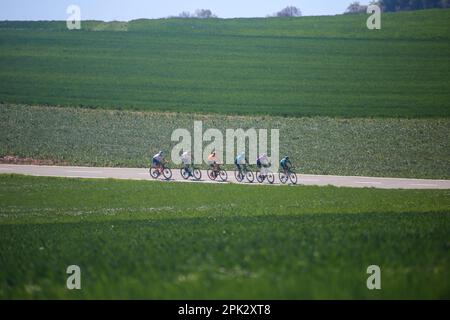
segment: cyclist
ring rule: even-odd
[[[182,152],[181,159],[184,166],[185,171],[188,172],[189,176],[193,176],[191,166],[191,156],[190,151],[185,151],[183,154]]]
[[[156,168],[161,168],[162,166],[163,161],[164,157],[163,151],[159,151],[158,153],[153,156],[152,161],[152,166]]]
[[[256,161],[257,167],[260,171],[261,172],[261,176],[264,177],[266,176],[266,170],[263,172],[262,168],[266,168],[270,166],[269,160],[267,156],[267,154],[263,153],[258,157]]]
[[[218,171],[218,163],[217,165],[218,159],[215,151],[211,151],[213,152],[208,156],[208,163],[214,171]]]
[[[292,164],[288,156],[285,156],[280,162],[280,166],[281,166],[285,174],[287,174],[288,170],[292,167]]]
[[[245,152],[241,152],[235,159],[235,164],[239,172],[242,174],[242,170],[241,165],[248,164],[248,161],[246,157],[245,156]]]

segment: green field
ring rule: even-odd
[[[382,30],[369,32],[365,25],[367,16],[306,17],[291,19],[179,19],[139,20],[123,23],[86,22],[82,31],[65,31],[65,22],[0,22],[0,101],[10,103],[39,104],[161,111],[262,115],[366,117],[448,117],[450,112],[450,10],[428,10],[383,15]]]
[[[450,267],[450,191],[441,191],[354,189],[327,187],[286,187],[190,184],[128,181],[46,178],[0,175],[0,298],[150,298],[175,299],[204,298],[289,299],[312,298],[402,298],[450,298],[450,280],[448,271]],[[82,291],[65,290],[67,265],[78,264],[82,271]],[[373,264],[380,265],[382,274],[382,290],[370,292],[366,287],[366,267]]]
[[[84,21],[80,31],[67,31],[64,22],[38,22],[0,21],[0,164],[8,156],[50,161],[64,165],[146,167],[152,155],[162,149],[169,154],[176,142],[170,141],[172,132],[179,127],[193,132],[193,122],[201,120],[205,129],[280,129],[280,156],[289,155],[300,174],[318,174],[450,179],[450,10],[427,10],[382,14],[382,30],[370,31],[366,28],[367,15],[347,15],[323,17],[236,19],[167,19],[120,22]],[[450,190],[396,190],[187,183],[49,178],[0,174],[0,299],[125,298],[170,299],[450,299]],[[82,291],[66,290],[66,267],[75,264],[82,268]],[[367,266],[375,264],[382,268],[382,290],[371,291],[366,288]]]
[[[325,117],[303,118],[288,118],[269,116],[263,117],[184,114],[130,112],[126,111],[87,110],[83,109],[0,105],[0,156],[13,155],[24,158],[49,159],[75,165],[141,167],[148,166],[150,157],[162,148],[170,155],[170,151],[177,142],[171,142],[171,133],[178,128],[186,128],[193,134],[193,120],[202,120],[204,130],[214,127],[220,129],[224,134],[226,128],[263,128],[280,130],[280,155],[289,154],[301,173],[318,174],[380,176],[450,179],[450,119],[336,119]]]

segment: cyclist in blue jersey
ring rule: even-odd
[[[247,164],[248,162],[248,161],[245,156],[245,152],[241,152],[235,159],[235,164],[239,172],[242,173],[242,169],[241,165]]]
[[[285,157],[281,159],[280,164],[280,165],[286,175],[288,171],[292,166],[292,164],[288,156],[285,156]]]

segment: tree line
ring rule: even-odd
[[[450,8],[450,0],[382,0],[378,1],[373,1],[369,4],[374,4],[379,6],[383,12],[392,12],[414,10],[418,10],[438,8]],[[365,13],[367,9],[368,5],[362,5],[357,0],[349,5],[345,13],[346,14],[350,14]]]
[[[174,17],[181,18],[197,18],[201,19],[214,18],[218,18],[218,16],[214,14],[211,10],[207,9],[198,9],[193,13],[186,11],[182,12],[178,15]],[[302,13],[300,9],[296,7],[292,6],[288,6],[270,16],[281,17],[298,17],[302,16]],[[168,18],[173,18],[173,16],[172,16]]]
[[[380,2],[382,10],[386,12],[390,12],[410,10],[417,10],[437,8],[450,8],[450,0],[384,0]]]
[[[370,2],[370,5],[374,4],[379,6],[383,12],[391,12],[411,10],[417,10],[437,8],[450,8],[450,0],[381,0],[379,1],[374,1]],[[218,18],[210,9],[199,9],[192,13],[184,11],[175,17],[179,18],[197,18],[201,19]],[[268,17],[299,17],[303,15],[300,8],[293,6],[288,6]],[[366,13],[368,5],[362,5],[359,1],[355,1],[348,6],[344,14],[351,14]]]

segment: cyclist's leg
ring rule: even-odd
[[[235,162],[238,168],[238,170],[242,176],[243,174],[243,165],[242,165],[236,161],[237,162]]]
[[[190,164],[186,163],[184,165],[185,172],[186,172],[190,175],[191,175]]]
[[[209,161],[208,163],[209,167],[212,172],[211,172],[214,176],[214,167],[213,163]]]
[[[154,163],[154,167],[157,171],[159,175],[160,174],[162,173],[161,166],[162,168],[162,164],[161,161],[155,160]]]
[[[256,163],[258,171],[260,172],[261,176],[263,176],[262,164],[261,164],[260,160],[257,160],[257,165]]]
[[[161,161],[160,162],[160,171],[162,174],[166,166],[166,164],[165,160]]]
[[[292,166],[290,164],[287,168],[287,171],[289,175],[293,173],[291,170]]]

